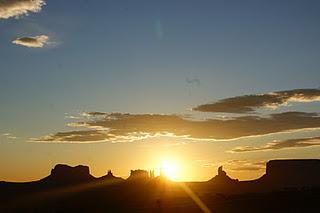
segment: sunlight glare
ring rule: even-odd
[[[172,161],[163,161],[161,165],[161,168],[163,172],[166,177],[172,180],[177,180],[178,178],[178,167],[176,163]]]

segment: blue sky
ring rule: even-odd
[[[74,113],[89,111],[141,113],[189,113],[188,109],[201,104],[234,96],[304,88],[318,88],[320,84],[319,59],[320,39],[320,1],[283,0],[279,1],[214,1],[210,0],[132,1],[75,1],[47,0],[41,11],[17,18],[0,19],[0,60],[1,64],[0,77],[0,130],[4,133],[10,132],[18,137],[15,143],[19,143],[21,149],[30,149],[30,145],[26,142],[29,138],[65,130],[65,113]],[[43,48],[30,48],[12,43],[16,38],[40,36],[46,34],[49,38],[49,44]],[[307,111],[317,111],[318,104],[300,106],[296,109]],[[8,148],[8,139],[2,137],[0,146]]]

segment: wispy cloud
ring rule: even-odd
[[[23,15],[27,15],[31,12],[34,13],[40,12],[43,6],[46,4],[44,0],[1,0],[0,3],[0,19],[7,19],[12,17],[16,17],[17,18]]]
[[[12,43],[23,46],[27,47],[36,48],[42,48],[46,45],[48,44],[49,38],[47,35],[41,35],[39,36],[31,37],[27,37],[17,38],[16,40],[12,41]]]
[[[287,140],[270,142],[264,146],[259,147],[249,146],[237,147],[231,150],[231,152],[235,153],[244,152],[263,151],[278,150],[282,149],[295,148],[301,148],[315,146],[319,146],[320,144],[320,137],[308,137],[310,138],[291,139]]]
[[[265,170],[266,165],[266,161],[262,161],[246,160],[231,160],[227,162],[226,167],[228,167],[228,170],[233,171],[252,171]]]
[[[249,113],[254,111],[260,108],[270,108],[274,109],[280,106],[284,106],[294,102],[313,102],[320,101],[320,89],[295,89],[297,90],[280,91],[271,93],[240,96],[229,98],[223,99],[219,101],[211,103],[200,105],[192,109],[195,111],[206,112],[212,112],[235,113]]]
[[[217,167],[222,166],[228,171],[256,171],[265,170],[266,165],[266,161],[258,161],[243,159],[245,160],[231,160],[220,162],[211,162],[207,161],[207,162],[204,160],[198,162],[203,164],[201,165],[204,167]]]
[[[180,137],[188,139],[216,141],[214,140],[232,140],[244,137],[254,137],[268,134],[291,131],[296,131],[309,128],[320,128],[320,119],[319,114],[315,113],[291,112],[272,114],[268,117],[250,116],[236,117],[225,120],[216,119],[200,120],[202,121],[193,120],[177,115],[145,114],[139,114],[105,113],[94,112],[86,114],[94,117],[83,121],[67,124],[72,128],[80,127],[86,130],[77,131],[61,132],[42,137],[34,138],[31,141],[38,142],[78,142],[82,143],[95,142],[117,142],[121,141],[128,142],[153,137],[163,136]]]
[[[3,133],[2,136],[3,136],[7,139],[13,140],[18,138],[11,133]]]

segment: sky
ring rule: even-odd
[[[217,168],[222,165],[231,177],[246,180],[260,177],[264,172],[266,162],[271,159],[300,158],[320,158],[320,74],[319,70],[320,62],[320,2],[315,0],[233,0],[96,0],[92,1],[34,0],[0,0],[0,181],[30,181],[46,177],[55,164],[88,165],[92,174],[97,177],[105,174],[110,168],[116,176],[128,177],[130,169],[159,169],[164,161],[177,165],[178,180],[193,181],[207,180],[217,174]]]

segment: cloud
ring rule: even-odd
[[[2,136],[3,136],[7,139],[13,140],[18,138],[11,133],[3,133]]]
[[[48,45],[49,37],[45,35],[39,35],[41,36],[29,37],[23,37],[15,40],[11,42],[18,45],[27,46],[25,47],[39,48],[43,48],[47,43]]]
[[[78,131],[61,132],[37,138],[34,138],[30,141],[37,142],[77,142],[81,143],[92,142],[123,142],[134,141],[147,138],[161,136],[182,137],[188,139],[216,141],[214,140],[232,140],[244,137],[252,137],[275,133],[291,131],[296,131],[309,128],[320,128],[320,117],[318,113],[289,112],[273,114],[267,117],[251,116],[234,117],[226,120],[212,119],[198,121],[176,115],[148,114],[136,114],[108,113],[104,114],[95,112],[87,114],[98,115],[88,120],[68,124],[68,126],[75,128],[84,128],[85,130]]]
[[[235,113],[250,113],[260,108],[270,108],[274,109],[283,106],[287,105],[291,102],[315,102],[320,101],[320,89],[295,89],[297,90],[280,91],[271,93],[251,95],[239,96],[223,99],[217,102],[200,105],[192,109],[195,111],[206,112],[212,112]]]
[[[230,160],[222,162],[216,163],[218,162],[211,162],[213,163],[207,162],[202,165],[204,167],[216,167],[223,166],[226,171],[233,171],[237,172],[246,171],[256,171],[265,170],[266,165],[266,161],[257,161],[249,160],[243,159],[245,160]]]
[[[109,113],[101,112],[85,112],[83,113],[82,114],[82,115],[90,117],[91,116],[103,116],[108,114]]]
[[[31,12],[36,13],[41,11],[42,7],[46,4],[44,0],[1,0],[0,3],[0,19],[7,19],[12,17],[16,17],[17,18],[23,15],[27,15]]]
[[[275,150],[291,148],[301,148],[315,146],[319,146],[320,144],[320,137],[309,137],[311,138],[292,139],[280,141],[275,141],[267,144],[267,145],[260,147],[247,146],[241,147],[237,147],[232,150],[231,151],[231,152],[236,153],[244,152],[263,151]]]
[[[226,167],[227,167],[229,171],[257,171],[262,170],[264,171],[266,167],[266,161],[261,161],[243,160],[231,160],[227,162]]]

